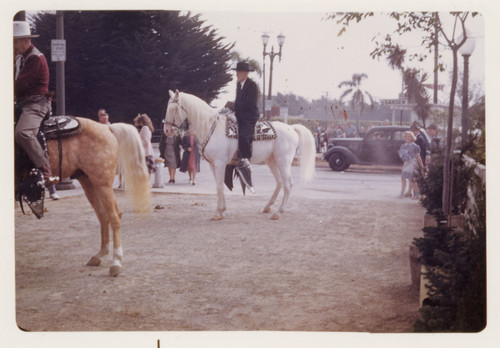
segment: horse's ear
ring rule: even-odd
[[[173,96],[173,101],[178,101],[179,99],[179,90],[176,90],[175,94]]]
[[[169,90],[169,94],[170,98],[173,98],[174,96],[174,92],[171,90]]]

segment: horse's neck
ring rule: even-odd
[[[217,112],[207,105],[203,105],[203,103],[199,103],[198,105],[191,105],[191,109],[188,113],[189,123],[190,121],[190,127],[192,127],[196,135],[201,142],[205,141],[210,134],[213,123],[217,120]]]

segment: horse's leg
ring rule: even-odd
[[[282,202],[278,210],[273,215],[272,213],[271,219],[276,220],[280,219],[280,215],[285,211],[286,204],[287,205],[291,190],[293,185],[291,171],[291,161],[287,161],[282,159],[281,163],[278,164],[281,175],[281,180],[282,178],[284,192]]]
[[[225,218],[223,214],[226,209],[226,206],[224,194],[224,180],[226,163],[219,161],[214,164],[210,165],[216,182],[217,198],[217,208],[215,213],[211,220],[221,220]]]
[[[276,181],[276,187],[274,192],[269,201],[263,210],[263,213],[268,213],[271,211],[271,207],[275,202],[278,195],[283,185],[277,165],[276,161],[275,161],[274,157],[270,157],[272,158],[268,159],[267,164],[269,167]]]
[[[102,208],[103,208],[113,232],[113,253],[112,264],[109,271],[111,276],[117,276],[122,270],[122,266],[121,262],[123,257],[123,252],[121,238],[121,212],[117,209],[117,205],[113,190],[111,183],[110,185],[96,187],[96,193],[100,199]]]
[[[86,177],[81,177],[79,180],[82,187],[88,200],[93,208],[95,212],[100,224],[101,234],[101,245],[100,249],[97,254],[91,257],[87,264],[89,266],[99,266],[103,257],[109,254],[110,249],[109,238],[109,224],[108,220],[100,201],[96,195],[94,187],[90,180]]]

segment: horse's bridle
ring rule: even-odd
[[[184,120],[187,120],[187,111],[181,103],[177,100],[176,101],[172,100],[168,103],[176,104],[185,114]],[[177,128],[181,127],[182,123],[178,126],[174,123],[169,121],[166,121],[165,119],[161,122],[164,124],[168,124],[173,126],[176,128]]]
[[[217,124],[218,118],[219,120],[218,114],[212,125],[208,135],[204,141],[201,146],[201,154],[205,160],[209,161],[204,154],[205,147],[206,147],[211,138],[212,134],[213,134]],[[185,120],[187,123],[187,111],[183,106],[178,100],[174,101],[175,100],[172,100],[168,102],[171,103],[175,103],[186,114]],[[167,121],[164,119],[162,124],[166,124],[171,125],[176,128],[179,128],[182,124],[178,126],[174,123],[169,121]]]

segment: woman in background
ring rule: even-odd
[[[134,125],[138,128],[145,152],[147,166],[150,174],[156,172],[155,164],[153,158],[154,153],[151,141],[152,135],[154,128],[151,120],[147,114],[138,114],[134,119]]]
[[[195,185],[195,179],[196,173],[200,171],[200,163],[199,142],[193,130],[190,129],[182,138],[181,145],[184,150],[181,163],[180,170],[182,172],[188,172],[189,176],[189,182],[193,185]]]
[[[420,169],[423,176],[424,172],[424,167],[420,153],[420,147],[415,142],[416,138],[412,131],[408,131],[404,133],[404,139],[405,143],[402,144],[398,152],[399,156],[403,162],[401,177],[401,192],[399,197],[412,197],[412,190],[414,193],[414,199],[418,198],[418,191],[416,187],[415,177]],[[405,194],[406,185],[406,181],[408,181],[408,189]]]
[[[179,135],[176,129],[170,125],[165,125],[159,145],[160,157],[165,160],[165,166],[168,167],[169,175],[169,183],[175,183],[175,179],[176,169],[180,167],[180,146],[181,140]]]

